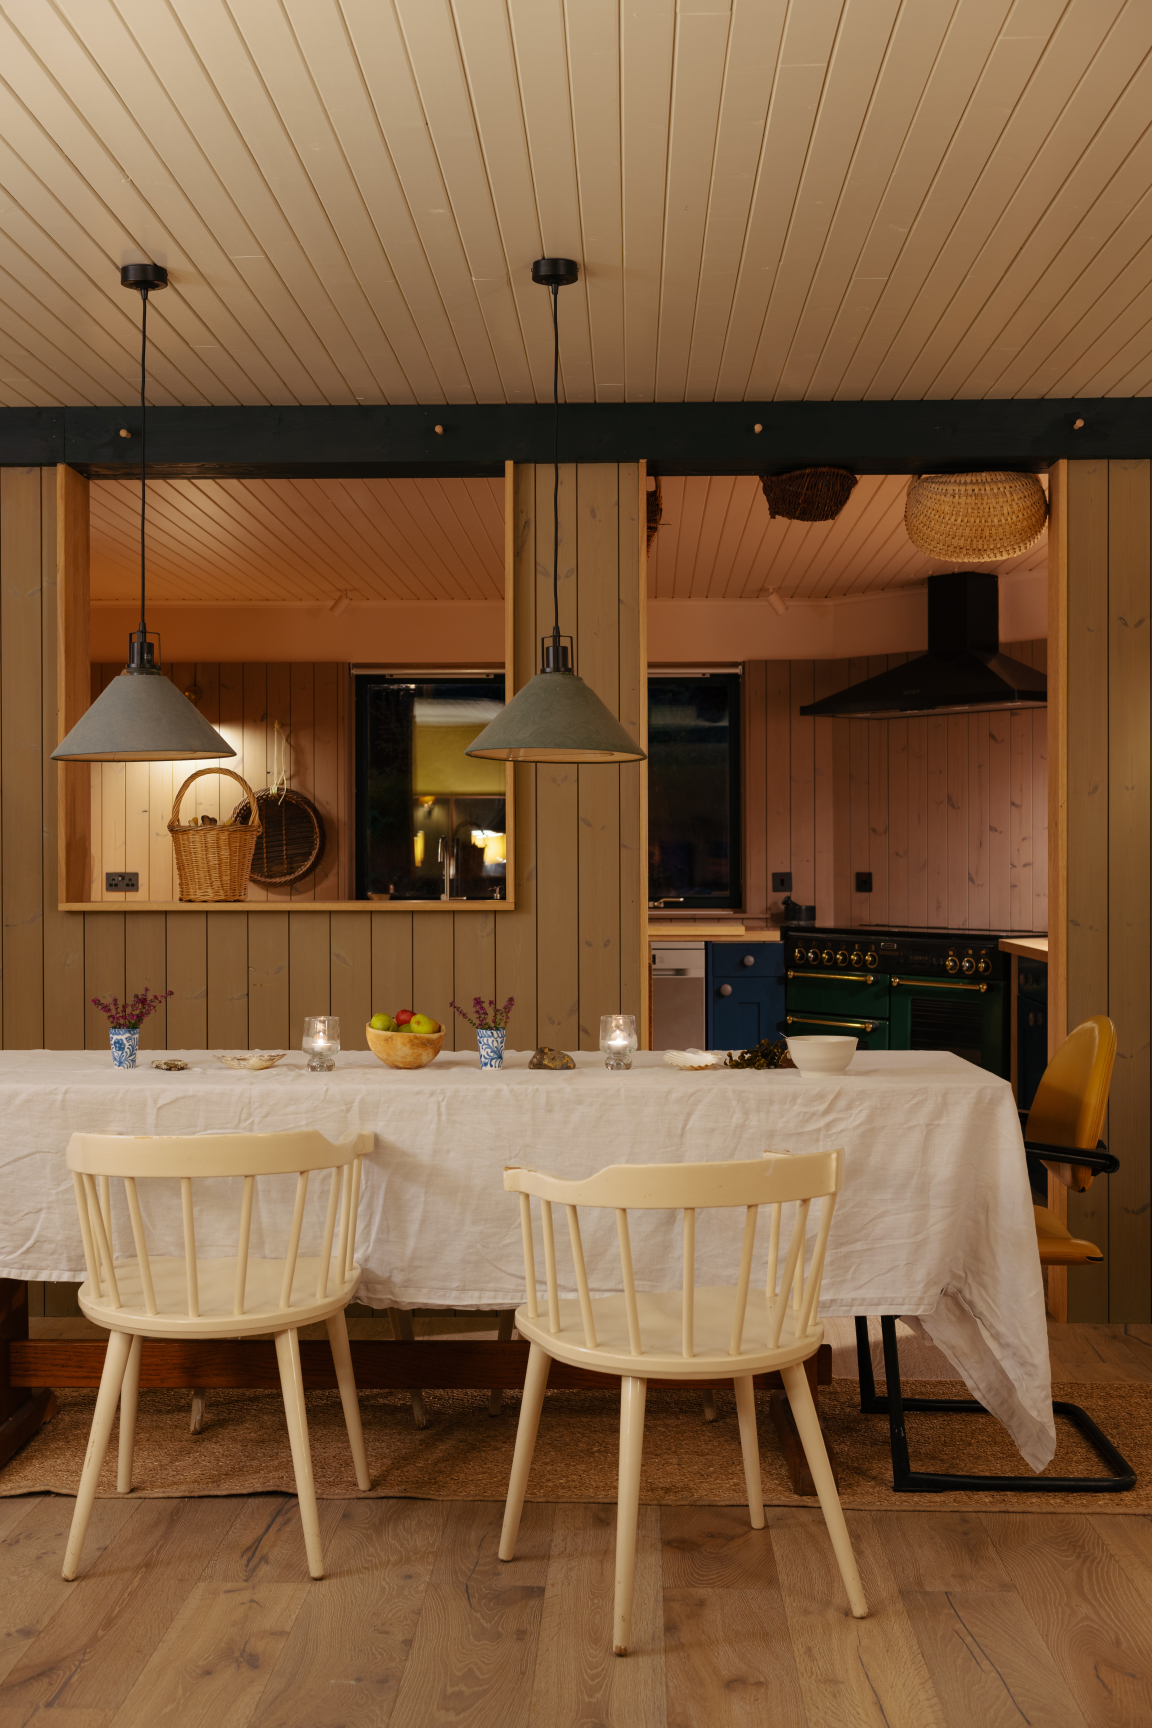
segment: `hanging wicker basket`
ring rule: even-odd
[[[646,493],[646,548],[649,553],[662,520],[662,491],[660,478],[656,476],[654,487]]]
[[[184,824],[179,821],[179,812],[183,797],[195,780],[209,774],[225,774],[239,782],[251,800],[253,795],[246,781],[233,771],[223,768],[198,770],[185,781],[176,796],[168,828],[173,840],[181,901],[236,901],[246,899],[253,853],[260,831],[260,824],[241,826],[233,822]]]
[[[760,479],[771,517],[780,517],[801,522],[820,522],[834,520],[842,510],[857,482],[856,476],[848,470],[831,467],[813,467],[778,475],[761,475]]]
[[[991,471],[965,474],[927,474],[913,478],[908,487],[905,511],[906,530],[915,547],[930,556],[951,561],[976,562],[999,560],[1015,556],[1033,544],[1043,530],[1047,517],[1047,499],[1038,476],[1028,473]]]
[[[325,848],[325,830],[320,811],[305,795],[290,789],[277,790],[267,789],[256,794],[257,819],[255,832],[259,835],[251,865],[250,879],[263,886],[283,886],[296,883],[318,867]],[[249,825],[252,806],[249,798],[238,804],[232,814],[233,823]]]

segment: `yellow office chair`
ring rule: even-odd
[[[1115,1172],[1120,1163],[1099,1138],[1107,1106],[1117,1043],[1114,1025],[1106,1016],[1093,1016],[1076,1027],[1054,1054],[1041,1079],[1029,1112],[1020,1112],[1025,1150],[1072,1190],[1086,1191],[1096,1174]],[[865,1316],[855,1319],[862,1413],[888,1413],[895,1492],[991,1491],[1014,1492],[1124,1492],[1135,1486],[1136,1474],[1129,1464],[1081,1406],[1054,1400],[1053,1411],[1073,1422],[1113,1473],[1106,1477],[996,1476],[912,1470],[903,1413],[907,1410],[987,1414],[978,1401],[902,1397],[894,1315],[881,1318],[887,1394],[877,1397]],[[1041,1265],[1075,1265],[1104,1259],[1097,1245],[1075,1238],[1046,1206],[1033,1206]]]

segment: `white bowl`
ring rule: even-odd
[[[786,1038],[789,1053],[796,1067],[803,1072],[815,1074],[837,1074],[847,1070],[856,1051],[857,1038],[853,1036],[827,1035],[804,1035]]]

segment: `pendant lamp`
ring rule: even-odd
[[[120,283],[139,292],[142,304],[140,470],[141,498],[140,521],[140,625],[130,636],[126,669],[97,698],[52,754],[52,759],[67,761],[155,761],[229,758],[236,752],[159,669],[145,621],[146,437],[146,324],[149,293],[167,287],[167,271],[163,266],[139,263],[122,266]]]
[[[522,688],[464,752],[472,757],[532,762],[615,763],[645,759],[645,754],[598,696],[573,670],[571,638],[560,637],[558,598],[558,498],[559,476],[558,443],[558,377],[559,355],[557,300],[560,287],[578,280],[578,264],[568,259],[544,258],[532,264],[533,281],[551,290],[554,342],[553,404],[554,408],[553,586],[554,622],[550,638],[541,639],[541,670]]]

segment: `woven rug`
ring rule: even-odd
[[[1082,1404],[1134,1465],[1139,1479],[1135,1490],[1121,1495],[895,1495],[891,1489],[887,1418],[860,1415],[855,1382],[835,1381],[819,1391],[819,1408],[840,1473],[840,1496],[845,1507],[932,1510],[944,1507],[1135,1512],[1152,1510],[1152,1386],[1124,1383],[1059,1386],[1053,1395]],[[135,1494],[162,1498],[295,1491],[286,1427],[278,1393],[214,1390],[208,1394],[207,1424],[201,1436],[189,1434],[189,1395],[152,1390],[141,1393],[134,1468]],[[417,1431],[406,1393],[364,1391],[361,1404],[374,1497],[499,1500],[506,1494],[519,1399],[507,1394],[499,1416],[488,1415],[488,1393],[427,1390],[424,1395],[430,1425]],[[705,1423],[698,1391],[653,1391],[648,1398],[641,1497],[648,1504],[742,1504],[746,1500],[733,1394],[717,1393],[718,1420]],[[616,1393],[567,1391],[547,1394],[529,1486],[529,1499],[609,1503],[616,1498],[619,1400]],[[74,1493],[79,1479],[96,1393],[59,1391],[59,1413],[0,1472],[0,1497],[35,1492]],[[1004,1430],[990,1417],[911,1414],[907,1424],[914,1467],[1019,1474],[1026,1468]],[[310,1438],[317,1491],[321,1497],[357,1497],[339,1397],[334,1391],[308,1394]],[[814,1504],[793,1496],[763,1395],[757,1395],[765,1503],[772,1505]],[[1077,1432],[1058,1418],[1059,1445],[1051,1473],[1099,1475],[1101,1466]],[[917,1381],[905,1383],[906,1396],[955,1396],[956,1382]],[[116,1437],[114,1429],[99,1493],[114,1497]]]

